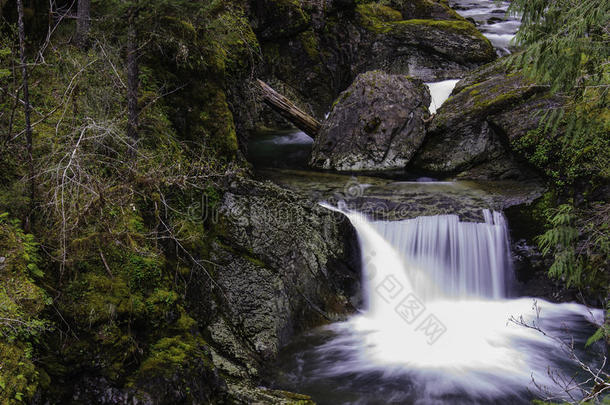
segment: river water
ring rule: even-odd
[[[513,47],[511,43],[520,25],[520,21],[516,16],[507,16],[507,10],[510,3],[506,1],[482,0],[450,0],[448,4],[453,8],[462,16],[474,22],[478,29],[488,38],[499,54],[501,56],[511,53]]]
[[[308,394],[319,404],[526,404],[537,398],[567,399],[565,389],[556,382],[565,377],[575,398],[581,395],[574,385],[587,379],[575,359],[596,367],[605,347],[600,342],[585,350],[585,343],[603,320],[603,312],[574,303],[555,304],[539,298],[522,296],[513,269],[510,248],[510,228],[501,212],[513,199],[530,200],[540,194],[536,187],[504,183],[491,185],[468,182],[443,182],[415,176],[399,181],[381,178],[319,173],[305,170],[313,139],[297,130],[263,135],[250,142],[250,159],[259,170],[259,175],[316,199],[329,209],[340,211],[349,219],[356,230],[362,254],[363,306],[346,321],[327,325],[298,336],[281,351],[272,380],[274,388]],[[510,42],[519,26],[519,20],[505,17],[508,3],[485,0],[450,0],[450,4],[463,16],[474,21],[502,56],[511,52]],[[458,80],[428,83],[432,98],[430,110],[433,114],[449,96]]]
[[[319,404],[524,404],[542,395],[539,386],[556,398],[568,398],[548,374],[549,369],[567,378],[577,375],[578,367],[568,359],[574,354],[585,361],[593,361],[590,355],[604,346],[584,351],[584,343],[603,319],[603,311],[589,309],[576,303],[558,304],[527,297],[513,297],[514,277],[512,270],[507,225],[502,213],[483,210],[484,222],[461,222],[456,215],[429,216],[399,221],[372,221],[358,212],[341,209],[356,229],[362,253],[364,305],[360,313],[346,321],[325,326],[298,338],[281,353],[275,382],[278,387],[308,394]],[[573,342],[576,348],[573,352],[560,342]],[[537,325],[545,334],[523,325]],[[585,381],[583,375],[575,381]]]

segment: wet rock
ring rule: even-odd
[[[504,18],[496,17],[492,17],[487,20],[487,24],[491,25],[494,24],[505,21],[505,19]]]
[[[216,294],[220,302],[215,317],[207,328],[214,347],[214,362],[220,369],[234,377],[256,379],[260,376],[260,366],[274,360],[280,348],[294,333],[328,321],[341,319],[353,310],[350,298],[359,294],[359,255],[354,232],[349,223],[342,215],[323,208],[313,201],[271,184],[242,179],[232,183],[222,198],[219,221],[216,227],[217,237],[211,249],[211,260],[217,264],[214,276]]]
[[[507,72],[499,62],[476,71],[458,83],[452,95],[438,111],[429,128],[426,140],[413,162],[412,168],[438,174],[479,179],[529,179],[537,176],[521,156],[514,152],[511,145],[532,130],[537,129],[540,117],[534,114],[538,109],[556,107],[560,101],[548,95],[547,88],[535,85],[516,72]]]
[[[310,165],[317,168],[344,171],[400,170],[407,164],[419,147],[425,136],[425,120],[429,115],[427,107],[430,102],[430,96],[426,87],[421,81],[402,75],[389,75],[379,71],[374,71],[361,74],[350,87],[340,96],[314,142]]]

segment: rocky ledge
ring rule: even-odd
[[[211,248],[211,260],[217,264],[213,285],[203,282],[198,290],[193,292],[193,302],[201,302],[202,297],[211,295],[216,297],[215,310],[201,309],[198,318],[206,323],[211,342],[213,362],[227,379],[230,390],[236,393],[245,390],[245,397],[252,398],[255,385],[248,386],[264,377],[265,366],[275,359],[279,350],[295,333],[324,323],[341,319],[353,311],[359,300],[359,253],[353,228],[343,216],[322,207],[316,202],[267,182],[242,179],[232,183],[222,198],[216,236]]]
[[[529,132],[538,128],[540,117],[536,112],[542,109],[556,108],[562,102],[557,98],[549,96],[547,88],[533,84],[518,73],[506,70],[501,61],[474,72],[458,83],[451,96],[438,111],[429,128],[425,141],[410,167],[411,170],[418,170],[443,176],[453,175],[463,178],[486,179],[530,179],[538,176],[525,162],[524,157],[517,152],[515,146]]]

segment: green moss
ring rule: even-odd
[[[70,284],[67,290],[69,296],[64,305],[65,310],[71,315],[79,327],[86,329],[128,318],[140,318],[144,316],[146,309],[141,294],[133,294],[128,281],[120,276],[110,277],[104,274],[87,273],[80,276]]]
[[[185,364],[189,360],[196,355],[197,348],[191,339],[187,342],[181,337],[172,337],[170,338],[163,338],[153,345],[150,355],[141,365],[139,371],[140,374],[151,375],[161,374],[169,377]]]
[[[518,88],[510,91],[490,93],[498,96],[489,98],[487,94],[481,94],[476,91],[469,94],[474,97],[474,109],[477,111],[486,111],[492,108],[496,109],[502,106],[506,106],[517,102],[523,99],[524,96],[523,89]]]
[[[196,135],[197,133],[201,134],[201,140],[217,151],[221,155],[232,159],[236,155],[238,148],[238,144],[235,126],[232,114],[228,105],[225,93],[222,89],[210,83],[204,86],[203,91],[203,97],[206,101],[199,116],[199,124],[195,126]]]
[[[317,62],[320,58],[319,51],[319,44],[317,39],[313,31],[309,30],[299,34],[298,38],[310,59]]]
[[[402,14],[398,11],[390,7],[376,3],[368,3],[366,4],[360,4],[356,6],[356,11],[359,23],[363,26],[374,31],[380,30],[383,23],[398,21],[402,20]]]
[[[192,373],[188,370],[201,364],[212,371],[215,367],[210,359],[208,345],[202,337],[191,333],[197,329],[197,323],[191,318],[183,313],[172,329],[175,334],[170,336],[161,338],[152,345],[148,355],[136,372],[130,379],[129,385],[133,385],[138,381],[148,381],[155,378],[162,377],[172,380],[174,376],[188,376]]]
[[[7,214],[0,214],[0,403],[5,404],[27,403],[32,399],[38,390],[48,384],[48,376],[34,364],[33,360],[36,356],[36,348],[44,332],[48,331],[51,326],[49,322],[41,318],[41,314],[47,304],[51,302],[44,290],[34,283],[33,277],[42,274],[38,266],[40,262],[37,251],[38,247],[32,235],[24,234],[16,221],[9,220]]]
[[[331,107],[331,112],[335,107],[336,105],[345,100],[351,95],[351,91],[347,91],[347,90],[341,94],[333,103]]]

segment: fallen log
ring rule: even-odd
[[[321,123],[311,116],[300,109],[293,103],[284,96],[276,91],[260,79],[258,79],[257,82],[261,89],[263,99],[265,103],[278,113],[304,132],[314,138],[316,137],[321,127]]]

